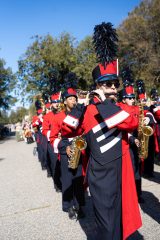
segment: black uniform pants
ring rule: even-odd
[[[154,166],[155,150],[154,135],[153,135],[149,137],[148,152],[148,156],[144,161],[144,175],[152,176],[151,175],[153,174],[154,170]]]
[[[91,157],[88,172],[88,180],[90,192],[92,197],[95,216],[96,226],[96,233],[95,240],[118,240],[122,239],[122,235],[121,206],[121,173],[122,169],[121,164],[122,163],[121,158],[115,160],[102,166],[98,163]]]
[[[46,166],[44,166],[44,162],[43,157],[44,153],[43,155],[42,139],[42,134],[40,132],[36,132],[38,133],[35,133],[35,137],[37,144],[38,158],[41,163],[42,167],[45,167],[46,169]]]
[[[47,138],[43,135],[42,134],[39,130],[38,133],[37,131],[35,138],[36,136],[37,148],[39,161],[41,162],[41,166],[43,170],[46,169],[48,174],[51,175],[51,171],[50,160],[48,157],[48,150],[47,152],[48,146],[48,142]]]
[[[60,160],[59,162],[58,157],[56,153],[54,153],[54,150],[49,141],[48,143],[48,153],[50,161],[51,173],[54,183],[56,186],[57,187],[60,189],[62,188],[61,183],[60,176],[61,178]]]
[[[81,207],[79,206],[84,206],[85,202],[84,193],[83,180],[82,171],[82,167],[81,163],[76,170],[71,170],[73,169],[68,168],[68,159],[67,155],[61,155],[61,173],[62,191],[62,209],[67,212],[69,208],[74,206],[77,208]]]
[[[134,145],[135,146],[130,146],[130,154],[133,167],[135,180],[136,185],[136,189],[138,197],[139,198],[141,196],[142,192],[142,186],[141,173],[140,175],[141,171],[141,163],[139,159],[138,152],[138,150],[136,146]]]

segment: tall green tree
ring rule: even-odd
[[[96,65],[96,57],[92,41],[92,37],[90,35],[80,42],[76,49],[77,63],[75,69],[74,67],[74,71],[79,77],[79,87],[81,87],[83,89],[87,89],[92,85],[93,85],[92,75],[92,71],[93,69]]]
[[[23,118],[24,120],[25,115],[28,115],[28,111],[27,109],[23,107],[18,107],[16,111],[12,110],[8,118],[9,120],[8,119],[9,123],[10,123],[14,124],[18,122],[22,122]]]
[[[0,119],[0,124],[8,124],[9,123],[8,114],[6,110],[2,110],[1,112]]]
[[[150,90],[151,88],[156,86],[158,88],[160,84],[160,72],[159,68],[160,64],[160,20],[159,16],[160,2],[159,0],[145,0],[130,13],[127,19],[120,25],[118,29],[119,41],[119,50],[120,66],[122,67],[125,65],[130,65],[134,74],[134,79],[144,79],[147,89]]]
[[[55,87],[59,89],[61,85],[63,85],[65,76],[70,72],[73,72],[77,74],[79,80],[77,88],[78,87],[86,89],[92,84],[92,78],[91,73],[96,63],[96,58],[93,46],[91,37],[87,37],[79,43],[76,42],[74,37],[67,33],[62,33],[59,38],[54,38],[50,35],[42,37],[40,36],[36,36],[32,45],[28,47],[27,51],[19,61],[19,69],[18,73],[19,83],[21,90],[20,94],[25,98],[29,96],[33,96],[39,93],[46,93],[51,94],[51,93]]]
[[[36,104],[32,103],[29,108],[28,111],[29,117],[30,115],[30,121],[35,114],[36,116],[36,110],[35,105]]]
[[[0,59],[0,113],[3,109],[7,109],[17,100],[12,96],[11,92],[12,92],[14,88],[16,83],[16,79],[10,68],[5,68],[5,61],[2,59]]]
[[[59,38],[54,38],[50,35],[44,36],[45,37],[35,36],[35,40],[31,46],[27,50],[22,59],[18,61],[19,66],[18,77],[20,81],[20,85],[23,91],[25,97],[26,93],[33,95],[44,92],[49,93],[51,88],[58,87],[63,83],[63,79],[66,74],[74,69],[76,63],[76,59],[74,45],[74,38],[67,33],[63,33]]]

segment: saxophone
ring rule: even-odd
[[[144,105],[145,104],[141,103],[139,104],[138,104],[140,112],[139,117],[138,135],[138,138],[140,142],[139,153],[139,158],[144,159],[146,159],[148,156],[148,148],[149,138],[153,133],[153,129],[149,126],[145,126],[144,123]]]
[[[87,145],[86,141],[85,140],[82,136],[77,136],[73,138],[71,146],[72,153],[69,159],[68,163],[69,163],[68,167],[72,169],[76,169],[78,166],[81,153],[82,150],[86,149]]]

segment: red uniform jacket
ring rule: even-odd
[[[41,126],[43,121],[43,117],[40,117],[35,115],[35,116],[32,117],[32,126],[34,127]]]
[[[37,115],[36,115],[32,117],[32,127],[35,127],[39,125],[39,119]]]
[[[157,107],[153,109],[154,115],[156,120],[160,123],[160,106],[157,106]]]
[[[155,152],[159,152],[159,149],[157,137],[157,123],[156,119],[157,120],[155,116],[156,115],[155,113],[151,114],[153,113],[149,110],[145,110],[145,116],[150,118],[150,122],[149,124],[153,129],[154,133],[153,131],[154,141],[154,148]]]
[[[48,112],[47,114],[43,116],[42,130],[42,134],[47,137],[48,141],[50,141],[50,137],[51,127],[55,114],[52,112]]]
[[[160,147],[158,139],[160,138],[160,106],[158,106],[153,109],[154,116],[157,122],[155,129],[155,131],[154,136],[155,134],[156,151],[157,153],[160,152]]]

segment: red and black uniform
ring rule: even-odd
[[[51,125],[52,122],[55,114],[52,112],[48,112],[48,113],[44,115],[43,119],[42,128],[42,134],[47,137],[48,141],[50,141],[50,137]]]
[[[38,158],[40,162],[42,162],[43,156],[43,152],[41,147],[41,143],[39,134],[40,132],[41,122],[38,116],[39,115],[36,115],[32,117],[32,126],[34,130],[35,138],[37,145]]]
[[[40,123],[39,119],[37,115],[34,115],[32,118],[32,126],[35,130],[35,132],[39,130]]]
[[[88,168],[88,179],[89,187],[93,201],[95,215],[97,236],[96,239],[107,240],[105,239],[118,240],[126,238],[141,226],[141,219],[139,211],[132,165],[130,158],[129,152],[128,137],[126,132],[131,131],[138,127],[138,120],[137,116],[133,110],[133,108],[128,108],[126,112],[109,100],[105,100],[104,102],[94,105],[89,105],[83,115],[80,109],[75,109],[68,115],[64,119],[62,123],[61,130],[62,137],[73,137],[74,133],[78,135],[84,133],[90,150],[90,158]]]
[[[33,116],[32,120],[32,124],[33,128],[35,128],[36,129],[35,134],[36,143],[37,143],[38,158],[41,164],[42,170],[46,170],[47,168],[47,142],[46,138],[42,135],[42,128],[43,116],[39,115],[37,116]],[[41,114],[42,110],[41,112],[39,108],[39,114]]]
[[[139,155],[138,148],[135,143],[135,139],[138,139],[138,133],[137,129],[132,132],[133,133],[128,133],[129,147],[130,154],[133,166],[134,173],[136,186],[137,194],[139,203],[141,201],[142,203],[142,197],[141,199],[142,191],[142,186],[141,169],[141,162],[139,158]],[[121,102],[117,104],[124,110],[127,110],[128,106],[127,104]],[[139,107],[137,106],[129,106],[129,108],[131,108],[135,109],[135,114],[136,112],[138,116],[139,114]]]
[[[58,138],[59,133],[61,133],[61,129],[63,121],[66,117],[66,113],[63,111],[56,115],[52,123],[52,127],[50,137],[50,141],[53,146],[54,150],[54,152],[59,154],[59,156],[61,164],[61,171],[62,191],[62,209],[67,212],[70,208],[74,207],[78,209],[85,204],[84,193],[83,181],[82,170],[82,164],[81,160],[80,162],[77,169],[73,170],[73,169],[68,168],[68,157],[66,153],[66,147],[71,145],[72,141],[72,138],[62,136],[62,139]]]
[[[48,112],[45,116],[44,114],[42,126],[42,133],[46,138],[48,142],[47,147],[47,164],[48,168],[51,172],[51,176],[52,176],[54,182],[54,186],[57,191],[60,190],[61,190],[61,186],[60,175],[61,177],[60,168],[60,163],[57,156],[57,153],[54,153],[53,147],[51,146],[50,141],[50,134],[52,126],[52,123],[55,117],[55,113],[51,111],[52,112]]]
[[[156,126],[157,122],[155,118],[154,117],[153,113],[152,113],[150,108],[146,106],[145,108],[144,106],[145,111],[145,115],[147,118],[148,116],[150,120],[149,125],[150,126],[153,128],[154,134],[149,137],[148,148],[148,156],[144,161],[144,172],[143,170],[144,177],[146,177],[148,178],[153,176],[154,170],[154,164],[155,154],[157,146],[157,142],[156,131]]]
[[[155,118],[157,122],[156,126],[155,127],[154,135],[155,139],[154,137],[155,141],[155,151],[158,156],[158,160],[157,158],[156,161],[159,165],[160,163],[160,106],[153,106],[152,111]]]

